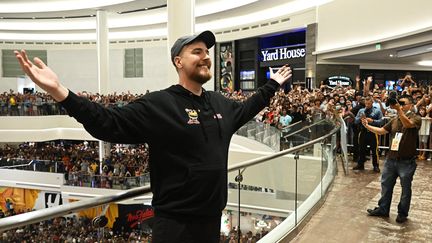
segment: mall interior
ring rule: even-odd
[[[31,60],[37,56],[56,73],[61,83],[71,91],[107,109],[127,109],[128,103],[179,83],[178,76],[170,57],[170,51],[177,38],[209,30],[215,34],[216,43],[208,52],[213,77],[202,86],[206,91],[218,93],[239,103],[244,102],[269,81],[272,70],[276,71],[287,63],[291,66],[292,76],[275,94],[266,107],[236,131],[229,146],[227,169],[227,202],[221,217],[220,242],[432,242],[432,194],[432,137],[430,133],[432,110],[432,14],[432,0],[397,1],[381,0],[136,0],[87,1],[83,0],[1,0],[0,8],[0,242],[152,242],[153,211],[151,185],[151,147],[147,143],[133,144],[117,144],[99,140],[90,134],[65,108],[31,80],[22,70],[14,54],[14,50],[25,50]],[[409,216],[405,222],[397,221],[399,200],[403,199],[401,181],[397,179],[388,217],[371,217],[366,210],[376,208],[381,196],[381,177],[386,159],[393,142],[388,135],[377,136],[378,171],[372,163],[374,150],[359,150],[360,141],[355,131],[361,127],[355,118],[362,100],[369,95],[378,106],[382,126],[394,116],[387,102],[392,94],[413,96],[413,110],[421,119],[416,145],[415,174],[411,185],[412,195]],[[354,170],[360,153],[367,153],[364,168]],[[168,140],[175,140],[168,131],[162,135]],[[186,111],[189,121],[193,120],[192,112]],[[214,113],[218,127],[221,115]]]

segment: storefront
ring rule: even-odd
[[[293,70],[293,76],[286,88],[288,91],[292,83],[305,84],[305,68],[306,46],[305,41],[306,29],[301,29],[287,33],[263,37],[257,37],[216,44],[216,58],[215,73],[216,75],[215,90],[229,92],[236,90],[252,91],[265,84],[270,77],[269,67],[271,67],[276,71],[280,67],[288,63]]]

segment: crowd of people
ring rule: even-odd
[[[8,91],[10,92],[4,92],[0,94],[0,116],[28,116],[51,115],[65,115],[66,111],[62,108],[60,104],[54,101],[52,97],[46,93],[38,92],[32,93],[28,92],[24,94],[13,90]],[[123,92],[119,94],[115,93],[104,95],[102,94],[83,91],[79,95],[86,97],[92,101],[102,104],[107,107],[113,107],[115,106],[120,107],[130,102],[143,95],[144,94],[132,94]]]
[[[24,143],[14,146],[7,144],[0,148],[0,166],[8,166],[32,162],[29,169],[35,169],[41,171],[64,173],[67,184],[78,186],[88,186],[102,188],[113,188],[115,185],[121,189],[125,188],[129,188],[134,184],[137,186],[143,185],[146,181],[146,175],[149,171],[148,165],[149,151],[147,144],[129,145],[125,145],[115,144],[111,145],[109,154],[105,156],[104,160],[100,163],[98,142],[91,142],[55,141],[36,143],[32,142]]]
[[[352,86],[339,86],[331,87],[322,83],[320,87],[315,89],[309,89],[299,86],[293,86],[288,93],[281,89],[271,100],[270,105],[264,109],[256,116],[255,120],[275,127],[286,133],[286,128],[291,124],[308,120],[312,123],[325,119],[344,119],[348,129],[348,143],[353,145],[351,151],[353,155],[353,161],[358,163],[354,170],[363,170],[365,161],[369,155],[367,145],[372,152],[373,167],[375,172],[380,172],[378,161],[378,142],[372,134],[368,134],[361,124],[361,117],[370,118],[373,125],[380,126],[384,124],[384,117],[396,116],[396,112],[389,106],[389,101],[397,95],[411,95],[415,101],[414,109],[423,119],[422,127],[419,132],[420,138],[418,144],[420,149],[424,149],[419,152],[418,158],[430,160],[431,154],[427,150],[432,148],[432,138],[429,134],[431,124],[432,108],[430,97],[432,93],[431,86],[426,84],[418,85],[408,73],[400,82],[390,87],[381,87],[374,83],[372,76],[365,77],[362,81],[358,76]],[[96,142],[73,143],[53,142],[49,143],[24,143],[16,147],[7,145],[0,149],[0,156],[1,160],[16,158],[45,161],[60,161],[60,171],[64,172],[73,185],[79,185],[84,182],[100,187],[112,188],[114,184],[123,184],[120,177],[139,176],[149,172],[148,163],[148,146],[144,144],[134,146],[128,145],[113,145],[109,156],[105,159],[100,169],[98,145]],[[82,237],[83,242],[92,242],[97,236],[94,230],[90,230],[89,226],[83,226],[81,221],[70,221],[66,219],[56,219],[49,223],[44,222],[37,226],[29,226],[25,228],[3,234],[3,238],[10,240],[18,236],[24,239],[31,232],[37,232],[40,240],[49,240],[51,236],[60,239],[73,239],[77,237]],[[62,108],[44,93],[28,94],[19,94],[12,92],[0,94],[1,115],[40,115],[65,114]],[[104,95],[83,92],[79,95],[108,106],[122,106],[141,96],[128,93]],[[252,92],[236,91],[232,93],[223,93],[226,97],[242,102],[252,95]],[[102,179],[98,183],[78,177],[79,172],[91,176],[100,175]],[[236,234],[232,233],[227,237],[221,235],[221,242],[237,242]],[[253,242],[261,236],[252,236],[248,233],[243,235],[241,242]],[[61,226],[72,224],[76,230],[66,231]],[[152,238],[145,234],[133,234],[138,238],[147,239]],[[56,232],[52,236],[45,233],[44,227],[49,227],[50,232]],[[130,242],[131,234],[121,239]]]
[[[151,234],[144,230],[138,229],[130,231],[113,232],[113,231],[106,228],[102,229],[94,227],[90,219],[83,217],[78,217],[74,215],[69,217],[60,217],[34,224],[3,232],[0,236],[0,242],[8,243],[25,242],[58,242],[73,243],[82,242],[87,243],[106,242],[121,243],[125,242],[142,243],[151,243]]]

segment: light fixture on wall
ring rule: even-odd
[[[432,44],[426,44],[428,45],[424,45],[411,48],[398,51],[397,52],[397,57],[401,58],[402,57],[406,57],[411,56],[432,52]]]
[[[418,64],[422,66],[432,66],[432,60],[427,60],[423,61],[419,61]]]

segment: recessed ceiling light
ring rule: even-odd
[[[392,54],[390,54],[389,57],[391,57],[391,58],[395,56]]]
[[[148,7],[145,7],[147,8],[143,8],[146,10],[148,10]]]
[[[418,64],[422,66],[432,66],[432,60],[428,60],[424,61],[419,61]]]

